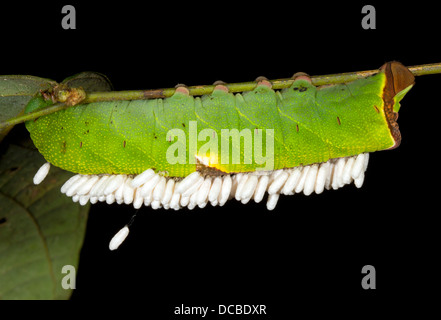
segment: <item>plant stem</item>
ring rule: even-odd
[[[13,126],[20,123],[35,119],[42,116],[48,115],[55,112],[65,109],[69,108],[71,106],[68,106],[63,103],[57,103],[48,107],[40,109],[39,110],[22,115],[12,118],[0,123],[0,130],[10,126]]]
[[[144,90],[122,91],[98,92],[89,93],[83,103],[89,103],[101,101],[130,100],[136,100],[160,98],[164,98],[171,97],[175,91],[174,87],[164,89]],[[326,75],[312,76],[311,79],[313,85],[318,86],[330,84],[335,84],[349,82],[372,75],[379,72],[377,68],[376,70],[343,73]],[[435,63],[433,64],[427,64],[407,67],[415,76],[417,76],[441,73],[441,63]],[[248,82],[225,84],[231,93],[250,91],[254,90],[257,85],[256,81]],[[191,96],[198,96],[212,93],[215,85],[200,85],[187,87]],[[294,79],[277,79],[275,80],[270,80],[273,89],[278,90],[288,88],[292,85]]]
[[[142,90],[120,91],[94,92],[88,93],[86,97],[80,104],[106,101],[129,100],[140,100],[171,97],[175,93],[175,88],[164,88],[166,89]],[[326,75],[312,76],[311,79],[313,85],[318,86],[329,84],[335,84],[349,82],[372,75],[379,72],[377,68],[376,70],[343,73]],[[27,121],[71,107],[61,103],[57,103],[49,107],[10,119],[0,123],[0,129]],[[435,74],[441,73],[441,63],[434,63],[407,67],[415,76]],[[233,93],[248,91],[252,91],[257,85],[256,81],[247,82],[226,84],[225,86]],[[187,87],[191,96],[198,96],[212,93],[215,85],[199,85],[196,86]],[[290,87],[294,80],[292,79],[277,79],[275,80],[270,80],[273,89],[278,90]]]

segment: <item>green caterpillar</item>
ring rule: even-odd
[[[269,195],[267,206],[273,210],[280,194],[322,192],[324,188],[338,188],[353,181],[358,187],[362,184],[367,164],[368,153],[398,147],[401,138],[396,120],[401,100],[414,84],[414,77],[410,71],[398,62],[389,62],[382,66],[377,74],[348,83],[316,88],[307,76],[298,76],[289,88],[278,91],[273,90],[269,81],[261,80],[253,91],[233,94],[223,85],[217,85],[212,94],[199,97],[190,96],[186,88],[178,88],[172,97],[162,99],[100,102],[80,105],[25,123],[36,146],[49,163],[78,174],[63,185],[62,192],[83,204],[98,201],[133,203],[136,208],[143,204],[158,208],[204,207],[209,201],[212,205],[223,205],[231,196],[245,203],[251,199],[260,202],[266,191]],[[40,94],[29,102],[25,112],[30,112],[54,103]],[[47,163],[33,179],[38,183],[43,179],[49,167]]]

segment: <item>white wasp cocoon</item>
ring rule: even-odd
[[[114,236],[111,240],[109,244],[109,249],[112,251],[117,249],[124,241],[127,237],[129,233],[129,229],[127,225],[120,230]]]
[[[51,163],[47,162],[41,166],[35,175],[33,179],[33,183],[36,185],[40,184],[46,177],[50,169],[50,164]]]
[[[230,199],[235,199],[245,204],[252,200],[259,204],[268,193],[267,207],[270,211],[274,209],[281,195],[291,195],[302,192],[306,195],[323,193],[324,189],[336,189],[353,182],[358,189],[363,184],[370,154],[362,154],[350,157],[331,159],[327,162],[265,172],[246,172],[216,176],[205,175],[197,171],[178,182],[172,177],[166,177],[149,169],[136,176],[128,175],[74,175],[61,187],[61,192],[71,197],[73,201],[84,205],[88,202],[94,203],[105,201],[109,204],[116,203],[132,204],[137,210],[143,205],[157,209],[161,208],[178,210],[185,207],[189,209],[203,208],[209,203],[213,206],[222,206]],[[39,169],[34,180],[39,181],[46,175],[50,164],[46,163]]]

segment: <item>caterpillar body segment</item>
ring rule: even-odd
[[[362,186],[370,152],[395,148],[401,139],[396,121],[400,101],[413,85],[414,79],[409,70],[397,62],[391,62],[384,65],[377,74],[345,84],[322,87],[315,87],[305,75],[298,76],[290,87],[276,92],[267,80],[261,78],[255,91],[233,94],[222,84],[217,85],[212,94],[199,97],[190,96],[184,86],[179,88],[172,97],[162,99],[104,102],[79,105],[26,123],[34,143],[49,163],[76,173],[62,188],[62,192],[82,204],[101,201],[131,204],[136,208],[146,205],[157,208],[203,207],[207,204],[220,205],[233,198],[244,203],[252,200],[259,202],[268,194],[267,209],[274,209],[280,195],[321,193],[325,189],[336,189],[353,182],[358,187]],[[51,103],[40,96],[32,100],[27,107],[27,113]],[[40,181],[47,168],[35,180]]]

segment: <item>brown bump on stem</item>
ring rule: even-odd
[[[391,149],[398,147],[401,141],[401,136],[398,125],[396,121],[397,117],[393,109],[394,107],[394,99],[395,95],[409,86],[414,84],[415,78],[408,68],[396,61],[385,63],[380,69],[380,70],[384,72],[386,77],[383,93],[384,111],[392,137],[395,142]]]
[[[80,145],[80,147],[81,149],[83,144],[81,140]]]
[[[296,132],[299,132],[299,127],[297,123],[296,126]]]
[[[124,149],[126,146],[126,141],[124,139],[123,144]]]
[[[380,111],[376,105],[374,105],[374,107],[377,113],[380,113]]]
[[[162,89],[158,89],[154,90],[144,90],[142,93],[144,98],[147,99],[159,98],[163,98],[165,97],[164,92]]]
[[[338,125],[341,125],[341,121],[339,117],[337,115],[337,119],[336,117]]]
[[[81,87],[77,88],[70,88],[64,85],[60,84],[61,85],[57,85],[54,89],[54,92],[52,96],[54,102],[61,102],[65,103],[65,105],[69,106],[73,106],[78,104],[82,102],[86,97],[86,93]]]

